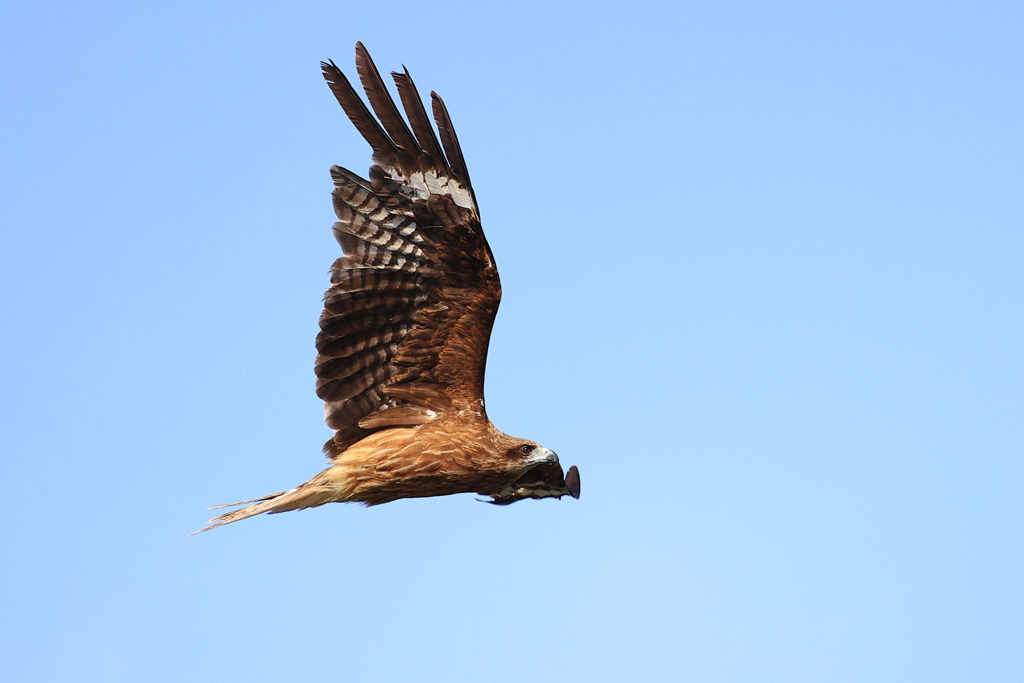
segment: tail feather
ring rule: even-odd
[[[232,507],[236,507],[242,505],[247,505],[261,502],[273,499],[283,495],[289,491],[281,492],[255,499],[227,504],[223,504],[209,507],[207,509],[212,510]]]
[[[249,501],[216,506],[208,509],[214,509],[244,505],[248,506],[224,514],[209,520],[208,525],[190,535],[195,535],[211,529],[264,513],[272,514],[319,506],[326,503],[344,500],[336,487],[317,482],[314,479],[295,488]]]

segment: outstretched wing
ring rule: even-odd
[[[331,268],[331,288],[326,292],[317,341],[317,392],[324,401],[327,424],[336,432],[323,449],[331,459],[378,428],[423,424],[454,410],[476,412],[484,420],[483,385],[488,341],[502,291],[496,267],[480,225],[479,213],[464,159],[443,101],[431,92],[433,113],[440,136],[440,144],[409,73],[392,73],[411,128],[407,125],[362,43],[356,43],[356,67],[376,119],[334,62],[322,63],[323,74],[341,106],[374,151],[368,180],[337,166],[332,168],[334,206],[338,219],[333,231],[345,254]]]

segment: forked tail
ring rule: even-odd
[[[215,509],[245,505],[245,507],[223,514],[210,520],[207,526],[191,534],[195,535],[214,528],[264,513],[272,514],[319,506],[326,503],[344,500],[337,487],[326,482],[318,481],[324,473],[322,473],[308,482],[289,490],[273,494],[257,499],[235,503],[215,506],[208,509]]]

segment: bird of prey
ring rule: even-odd
[[[323,447],[331,466],[298,487],[254,500],[219,507],[247,506],[212,519],[203,531],[263,513],[277,513],[337,502],[357,502],[372,506],[400,499],[475,492],[502,506],[526,498],[580,496],[580,478],[575,465],[564,475],[556,454],[536,442],[503,434],[487,418],[483,394],[486,354],[502,291],[494,258],[482,231],[478,207],[460,146],[444,102],[432,91],[431,104],[439,140],[408,71],[392,73],[409,124],[404,120],[363,44],[356,43],[356,69],[375,117],[334,62],[321,63],[324,77],[345,113],[373,149],[369,180],[338,166],[332,167],[334,209],[339,220],[332,228],[344,254],[333,263],[316,341],[317,392],[324,402],[326,422],[335,432]]]

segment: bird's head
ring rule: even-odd
[[[532,441],[524,439],[513,439],[514,443],[506,450],[506,457],[515,462],[523,469],[527,469],[536,465],[552,463],[557,465],[559,461],[556,453]]]
[[[580,494],[580,481],[578,469],[573,465],[567,474],[563,474],[559,459],[555,452],[532,441],[515,438],[506,451],[506,457],[516,460],[522,474],[514,481],[496,493],[491,493],[491,503],[505,505],[527,498],[542,498],[551,497],[560,498],[566,494],[578,499]]]

